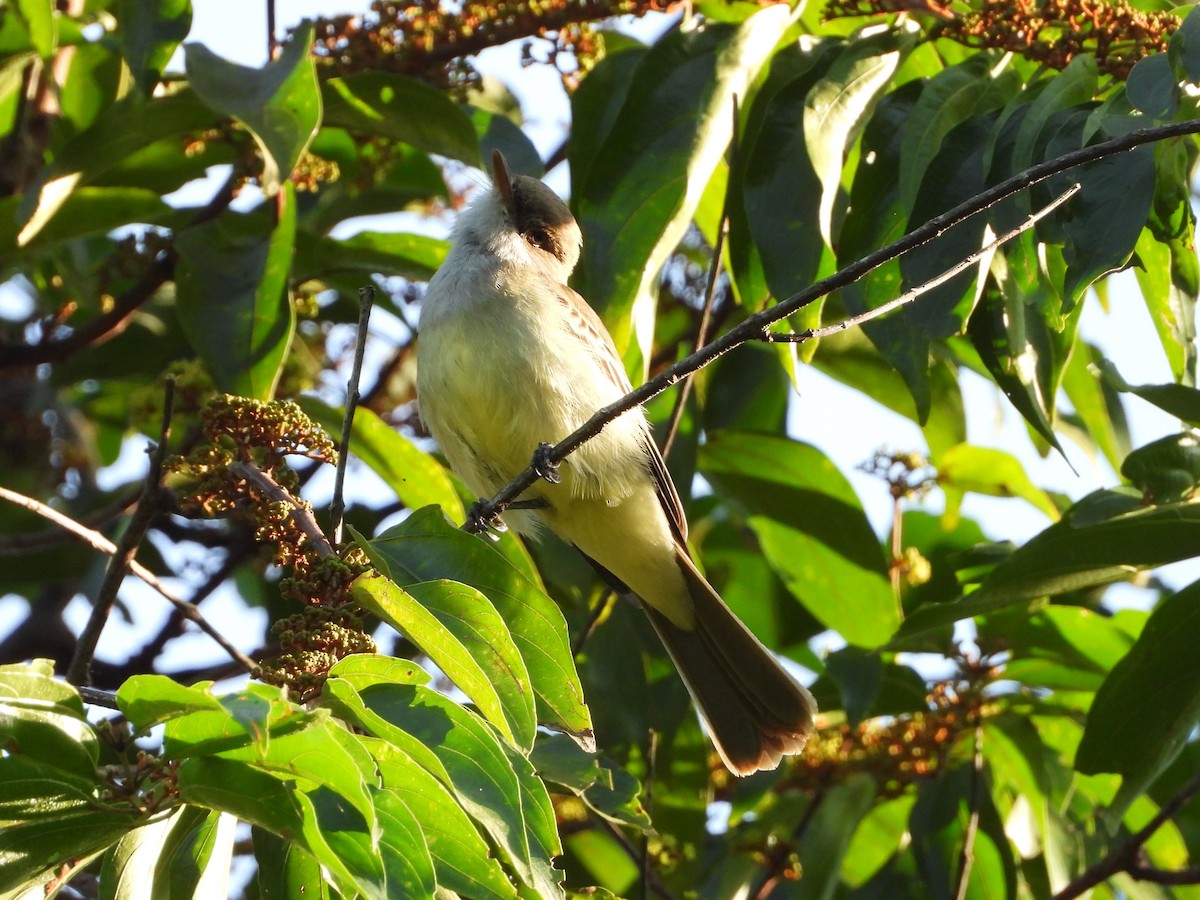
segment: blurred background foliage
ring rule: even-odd
[[[190,0],[11,0],[0,4],[0,824],[0,896],[543,897],[588,890],[590,896],[868,898],[1167,897],[1200,882],[1196,724],[1200,718],[1200,588],[1163,583],[1155,568],[1200,556],[1200,417],[1195,336],[1198,277],[1191,184],[1198,143],[1186,131],[1063,173],[1003,201],[775,326],[794,333],[875,307],[942,272],[1078,180],[1083,192],[1037,227],[897,312],[820,342],[745,344],[698,373],[678,409],[674,390],[651,403],[707,574],[740,616],[810,682],[823,710],[809,751],[773,772],[734,782],[716,760],[674,673],[638,610],[608,596],[569,547],[475,538],[457,529],[472,498],[442,465],[420,422],[413,389],[422,286],[446,255],[446,225],[482,183],[475,171],[499,148],[514,169],[566,187],[586,243],[573,283],[607,320],[636,384],[747,318],[1029,166],[1141,129],[1194,120],[1200,71],[1200,16],[1150,0],[829,0],[825,2],[574,0],[385,4],[280,30],[263,66],[236,65],[190,35]],[[788,429],[794,382],[810,366],[920,426],[925,447],[833,460]],[[970,443],[962,380],[984,377],[1027,424],[1027,440],[1044,456],[1070,446],[1108,462],[1115,477],[1076,502],[1036,484],[1012,449]],[[513,41],[570,95],[571,126],[552,153],[538,153],[519,100],[474,66],[474,53]],[[1133,385],[1077,329],[1085,306],[1119,304],[1152,321],[1172,382]],[[375,299],[353,438],[344,541],[326,513],[361,297]],[[1045,516],[1046,528],[1024,543],[963,511],[969,494],[1008,498]],[[895,507],[889,534],[876,533],[846,473],[863,464]],[[1143,403],[1179,419],[1179,430],[1133,448],[1126,409]],[[1109,293],[1109,274],[1134,270],[1137,292]],[[1142,603],[1113,604],[1112,584],[1137,584]],[[146,577],[121,578],[134,554]]]

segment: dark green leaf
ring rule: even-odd
[[[291,900],[302,896],[308,900],[334,900],[330,888],[322,876],[320,865],[314,856],[297,844],[287,841],[264,829],[256,827],[252,830],[254,857],[257,864],[256,883],[260,900]]]
[[[360,232],[351,237],[341,239],[315,235],[303,230],[296,234],[296,262],[291,276],[296,284],[325,280],[331,273],[344,272],[398,276],[414,280],[428,280],[441,264],[448,251],[447,241],[422,235],[398,233]]]
[[[1168,56],[1173,67],[1187,78],[1192,84],[1200,84],[1200,17],[1194,7],[1188,13],[1180,27],[1171,37],[1168,47]]]
[[[699,204],[704,188],[721,162],[732,131],[732,97],[747,94],[747,88],[790,23],[791,12],[783,6],[763,8],[739,27],[715,24],[704,29],[670,32],[638,60],[631,87],[619,111],[613,108],[604,144],[595,151],[594,163],[573,176],[573,198],[586,240],[575,280],[580,291],[603,311],[618,348],[629,348],[631,335],[630,315],[634,308],[652,308],[660,268],[677,246]],[[651,335],[636,336],[647,347]]]
[[[1125,381],[1111,361],[1104,359],[1099,359],[1094,363],[1104,382],[1118,391],[1132,393],[1190,425],[1200,427],[1200,390],[1181,384],[1142,385],[1134,386]]]
[[[481,159],[490,160],[494,149],[502,152],[512,172],[539,178],[544,174],[544,167],[537,149],[520,127],[505,115],[469,106],[467,110],[477,134]]]
[[[1075,758],[1075,768],[1083,773],[1114,772],[1122,774],[1122,795],[1136,797],[1172,762],[1200,720],[1200,672],[1194,664],[1195,649],[1200,639],[1200,583],[1195,583],[1165,600],[1151,615],[1137,641],[1102,684],[1089,710],[1086,728]],[[1120,739],[1121,735],[1136,736],[1136,739]]]
[[[162,71],[180,43],[187,35],[191,27],[192,11],[190,0],[120,0],[116,5],[116,15],[120,25],[118,32],[122,54],[144,95],[150,96],[159,83]]]
[[[186,68],[191,86],[211,108],[238,120],[251,132],[263,156],[262,186],[267,195],[275,194],[293,170],[316,133],[321,121],[321,97],[310,52],[313,35],[312,25],[303,25],[295,32],[278,57],[259,69],[234,64],[218,56],[201,43],[186,44]]]
[[[1145,502],[1161,504],[1177,502],[1190,499],[1200,485],[1200,440],[1192,431],[1162,438],[1136,450],[1127,457],[1121,468],[1121,474],[1142,491]]]
[[[379,135],[408,143],[423,150],[475,165],[480,165],[479,142],[470,117],[441,91],[407,76],[385,72],[359,72],[348,76],[329,79],[321,86],[325,109],[324,123],[359,133]]]
[[[278,222],[265,213],[243,216],[230,213],[177,234],[174,242],[180,258],[176,268],[179,314],[186,336],[205,363],[219,390],[256,399],[272,399],[295,326],[295,314],[286,288],[295,234],[295,196],[289,184],[278,196]]]
[[[1175,115],[1180,101],[1180,92],[1178,83],[1167,55],[1159,53],[1142,58],[1131,70],[1126,85],[1126,93],[1131,103],[1144,114],[1157,119],[1169,119]]]

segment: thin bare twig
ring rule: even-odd
[[[610,607],[616,595],[612,589],[606,589],[599,599],[586,624],[577,637],[572,646],[572,657],[578,657],[589,639]]]
[[[720,276],[724,246],[728,236],[730,193],[727,183],[723,199],[722,209],[706,284],[705,297],[694,346],[695,351],[701,349],[708,341],[717,282]],[[667,458],[673,445],[694,378],[694,373],[689,373],[682,381],[668,424],[661,448],[662,457]],[[738,150],[739,100],[736,92],[732,99],[732,114],[733,124],[728,163],[731,179],[736,166]]]
[[[149,469],[140,500],[115,552],[110,558],[105,574],[92,606],[88,621],[79,636],[66,675],[67,682],[76,685],[91,684],[91,664],[107,619],[115,602],[119,589],[158,508],[163,464],[167,455],[174,402],[175,376],[168,376],[165,381],[162,419],[158,445],[151,451]]]
[[[76,689],[85,703],[115,710],[119,709],[115,693],[98,689],[85,685],[76,685]]]
[[[332,546],[317,522],[310,507],[292,494],[267,473],[245,462],[237,461],[230,464],[229,472],[251,483],[274,501],[285,503],[291,507],[291,518],[309,540],[320,557],[326,558],[336,555]]]
[[[911,289],[904,294],[880,306],[831,325],[790,334],[779,334],[765,332],[759,339],[769,342],[800,343],[842,332],[884,315],[914,300],[973,266],[981,259],[1029,229],[1081,190],[1081,185],[1076,183],[1045,206],[1029,216],[1020,224],[933,278]]]
[[[154,261],[138,281],[116,299],[110,308],[65,336],[54,340],[45,339],[36,343],[0,344],[0,369],[12,367],[24,367],[63,361],[90,345],[104,341],[122,332],[132,320],[134,315],[174,273],[175,256],[173,251],[164,251]],[[236,195],[238,187],[237,176],[231,176],[208,204],[196,213],[188,224],[194,225],[216,218],[227,208]]]
[[[1197,773],[1173,796],[1164,804],[1150,822],[1127,841],[1110,852],[1053,896],[1052,900],[1072,900],[1112,877],[1125,871],[1137,879],[1139,873],[1153,872],[1157,877],[1173,874],[1144,866],[1141,861],[1140,854],[1145,844],[1154,833],[1186,805],[1200,790],[1200,773]],[[1147,878],[1143,880],[1171,883],[1154,878]]]
[[[646,760],[647,768],[645,783],[644,806],[647,816],[652,818],[653,812],[653,787],[656,769],[656,762],[659,736],[657,731],[651,728],[648,735]],[[641,892],[643,900],[649,900],[650,882],[652,868],[650,854],[650,835],[647,831],[642,834],[641,861]]]
[[[344,485],[350,447],[352,426],[356,409],[360,399],[360,382],[371,311],[374,303],[376,289],[372,284],[359,288],[360,311],[354,359],[347,389],[346,407],[339,444],[334,491],[330,509],[332,542],[335,546],[341,543],[345,505],[344,498]]]
[[[825,791],[817,791],[805,810],[804,814],[793,830],[789,840],[777,842],[774,848],[767,855],[767,870],[755,891],[750,896],[755,900],[766,900],[778,884],[780,879],[780,869],[808,828],[826,797]]]
[[[617,825],[606,819],[597,816],[596,819],[620,845],[635,863],[640,862],[640,854],[633,844]],[[648,886],[651,891],[663,900],[675,900],[674,895],[669,891],[655,872],[650,872],[649,882]]]
[[[194,605],[176,595],[151,571],[135,560],[129,560],[129,569],[171,603],[182,611],[184,615],[217,643],[248,672],[252,672],[257,668],[257,664],[228,641],[208,622]],[[34,499],[4,487],[0,487],[0,498],[21,506],[57,524],[80,537],[96,550],[109,555],[117,552],[117,546],[100,533],[85,527],[69,517]]]
[[[974,732],[973,763],[968,801],[969,816],[964,835],[957,872],[955,896],[956,900],[965,900],[974,859],[974,845],[978,829],[983,776],[983,765],[984,761],[982,745],[983,737],[982,727],[976,725]]]

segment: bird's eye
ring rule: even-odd
[[[554,241],[550,233],[547,229],[540,227],[536,227],[524,232],[523,237],[531,244],[549,253],[554,253]]]

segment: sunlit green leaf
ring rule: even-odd
[[[795,596],[814,616],[852,642],[864,647],[877,647],[888,640],[899,625],[899,607],[888,583],[883,555],[852,488],[829,460],[814,447],[776,436],[723,431],[710,437],[701,452],[701,471],[718,492],[740,508],[762,543],[763,551]]]

